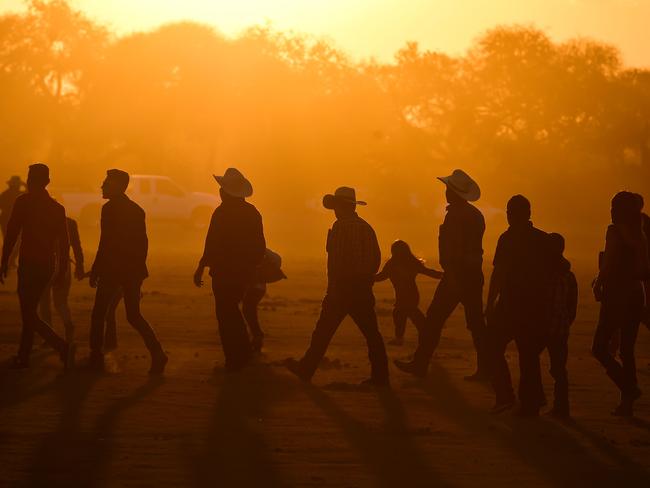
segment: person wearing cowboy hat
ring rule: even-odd
[[[425,326],[420,329],[418,346],[411,362],[395,360],[395,365],[401,370],[419,377],[426,376],[430,360],[439,343],[443,326],[459,303],[463,305],[468,329],[470,330],[477,355],[477,371],[466,380],[489,380],[486,362],[486,328],[483,313],[482,295],[484,280],[482,269],[482,258],[483,254],[482,241],[485,228],[485,222],[482,213],[470,203],[480,199],[480,189],[477,183],[464,171],[457,169],[449,176],[437,178],[446,185],[447,213],[439,231],[439,261],[445,273],[437,288],[427,312]]]
[[[205,242],[204,251],[194,275],[194,284],[198,287],[202,286],[204,269],[209,266],[220,337],[225,357],[225,368],[228,373],[240,370],[248,364],[252,357],[252,349],[245,320],[242,314],[241,304],[249,288],[255,284],[257,270],[264,258],[266,246],[261,215],[256,208],[245,200],[253,194],[252,184],[236,168],[228,168],[222,176],[213,176],[220,187],[221,204],[215,209],[211,219]]]
[[[286,361],[288,369],[302,380],[309,382],[325,354],[331,339],[345,317],[350,314],[366,339],[371,365],[371,378],[361,384],[380,387],[389,385],[387,357],[383,340],[378,328],[377,318],[374,310],[375,300],[372,288],[376,274],[380,265],[381,255],[375,232],[369,224],[355,213],[357,205],[366,205],[365,201],[357,201],[355,189],[347,187],[340,187],[332,194],[324,195],[323,206],[327,209],[333,210],[337,219],[328,233],[327,243],[328,263],[328,287],[309,347],[303,357],[298,361],[292,358]]]
[[[26,185],[19,176],[12,176],[6,183],[8,188],[0,194],[0,230],[4,239],[6,235],[7,226],[12,209],[17,198],[25,192],[21,189]],[[17,255],[18,246],[16,249],[10,258],[9,266],[14,268]]]

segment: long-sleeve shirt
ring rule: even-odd
[[[337,219],[328,233],[327,243],[328,261],[328,279],[330,286],[334,285],[356,283],[373,283],[381,261],[381,253],[375,232],[367,222],[354,213],[351,216]]]
[[[209,267],[212,279],[224,283],[239,283],[250,284],[255,280],[256,272],[264,257],[266,246],[263,229],[262,217],[254,206],[242,199],[225,200],[215,210],[212,216],[206,238],[203,256],[200,261],[200,265]]]
[[[92,267],[92,273],[105,278],[123,280],[127,279],[142,280],[148,276],[146,261],[148,250],[148,240],[146,231],[145,214],[144,210],[124,194],[108,201],[102,208],[101,215],[101,231],[100,240],[96,257]]]
[[[455,275],[460,278],[467,272],[481,271],[483,253],[482,242],[485,226],[484,218],[481,212],[474,206],[466,202],[460,202],[447,205],[447,213],[439,231],[439,254],[440,264],[444,271]]]
[[[69,239],[70,245],[74,257],[75,265],[83,267],[84,261],[84,257],[79,234],[77,222],[73,219],[68,217],[66,220],[67,224],[67,228]]]
[[[67,266],[69,258],[69,244],[64,207],[54,200],[46,190],[23,193],[15,201],[7,227],[2,256],[2,263],[7,263],[19,236],[22,235],[20,247],[19,266],[41,266],[53,268],[57,263],[60,269]]]

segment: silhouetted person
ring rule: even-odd
[[[426,318],[419,308],[419,292],[416,281],[417,274],[422,274],[437,279],[442,278],[443,273],[426,267],[423,261],[415,256],[406,242],[402,240],[396,240],[391,247],[391,257],[385,264],[381,271],[375,276],[375,281],[379,282],[389,279],[394,287],[396,299],[393,310],[393,319],[395,330],[395,337],[389,344],[402,345],[403,343],[407,320],[410,319],[419,332],[424,326]]]
[[[120,289],[110,304],[107,311],[105,319],[105,327],[106,327],[104,339],[104,344],[103,348],[105,352],[113,351],[117,349],[118,345],[117,334],[116,310],[123,298],[123,293]]]
[[[266,249],[264,258],[256,273],[255,282],[246,292],[242,301],[242,312],[251,334],[251,345],[253,353],[260,353],[263,347],[264,339],[264,333],[259,323],[258,310],[258,306],[266,294],[267,284],[279,281],[287,278],[281,269],[282,259],[278,254],[269,249]]]
[[[52,324],[51,302],[64,323],[65,338],[68,343],[74,342],[74,336],[75,330],[70,309],[68,303],[68,299],[71,287],[72,279],[72,271],[70,258],[68,261],[63,278],[58,281],[54,281],[49,284],[42,295],[39,306],[39,313],[45,322]],[[84,257],[76,221],[68,217],[66,221],[70,245],[73,251],[75,267],[74,275],[77,280],[81,280],[85,277],[84,264]]]
[[[52,279],[57,282],[63,279],[69,260],[69,245],[64,207],[51,198],[46,188],[50,181],[48,167],[40,162],[29,167],[27,183],[27,192],[16,199],[8,223],[0,267],[0,284],[6,278],[9,265],[9,260],[19,235],[22,235],[20,250],[18,272],[18,291],[23,325],[18,355],[14,358],[11,367],[16,368],[25,368],[29,366],[29,359],[34,339],[34,333],[38,333],[47,343],[58,352],[67,369],[73,365],[75,348],[58,335],[53,329],[38,316],[38,304],[43,293]]]
[[[227,372],[235,372],[246,366],[251,358],[252,350],[243,315],[240,306],[248,290],[255,284],[257,267],[262,263],[266,248],[261,215],[254,206],[244,200],[253,194],[252,184],[236,169],[228,168],[223,176],[214,176],[220,187],[221,204],[216,208],[212,216],[205,243],[204,252],[194,276],[194,282],[197,287],[201,287],[204,268],[209,266],[215,302],[215,307],[221,341],[225,357],[225,367]]]
[[[647,278],[650,268],[647,243],[642,228],[642,217],[638,198],[632,193],[623,191],[616,194],[612,200],[611,211],[612,224],[607,228],[605,247],[598,276],[594,283],[594,293],[596,300],[601,302],[600,315],[594,338],[592,349],[594,355],[605,368],[608,375],[621,391],[621,403],[612,413],[621,416],[631,416],[633,412],[633,403],[640,397],[641,392],[637,384],[634,349],[645,302],[643,280]],[[609,345],[613,335],[620,330],[620,355],[622,364],[617,361],[610,351]]]
[[[525,416],[538,416],[542,401],[539,393],[543,390],[540,367],[540,354],[548,343],[548,337],[552,296],[550,246],[548,234],[534,227],[530,220],[531,212],[529,201],[520,194],[510,199],[507,205],[507,216],[509,227],[499,238],[494,258],[494,267],[490,282],[486,312],[488,317],[493,387],[496,394],[496,403],[492,411],[497,413],[513,406],[514,396],[505,351],[508,344],[514,339],[518,347],[520,375],[519,393],[520,407],[518,414]]]
[[[550,413],[554,416],[562,418],[570,418],[569,397],[569,387],[567,367],[568,351],[568,343],[570,328],[575,319],[577,310],[578,292],[577,280],[571,269],[571,264],[563,255],[565,244],[564,238],[560,234],[550,233],[549,239],[551,266],[552,294],[549,337],[547,345],[550,362],[550,372],[554,380],[554,404]]]
[[[337,219],[328,233],[327,243],[328,263],[328,288],[322,304],[321,312],[312,335],[310,346],[300,362],[290,358],[287,362],[288,369],[305,382],[309,382],[326,352],[332,338],[345,316],[350,315],[366,339],[371,367],[371,378],[361,384],[375,386],[389,386],[387,358],[383,339],[380,333],[374,308],[375,300],[372,288],[376,274],[380,266],[381,254],[375,233],[371,226],[356,213],[356,206],[366,204],[356,200],[355,189],[347,187],[340,187],[332,194],[324,195],[323,206],[327,209],[333,210]]]
[[[485,360],[485,327],[482,292],[484,283],[482,268],[482,240],[485,229],[485,221],[480,211],[469,203],[480,199],[480,187],[463,171],[455,170],[451,176],[438,178],[446,185],[447,213],[439,231],[439,258],[444,275],[436,290],[426,316],[426,323],[419,336],[418,347],[411,362],[395,361],[395,365],[401,370],[419,377],[426,376],[430,360],[439,343],[443,326],[459,303],[463,305],[468,329],[470,330],[477,355],[477,371],[466,380],[488,380],[488,375]]]
[[[645,297],[646,295],[645,304],[645,309],[643,314],[642,321],[649,329],[650,327],[650,275],[644,280]],[[643,231],[648,247],[648,254],[650,257],[650,216],[643,212],[641,213]],[[644,200],[643,195],[637,194],[641,211],[644,209]]]
[[[101,233],[97,254],[90,273],[90,286],[97,289],[91,319],[89,368],[102,371],[104,367],[104,330],[107,311],[122,289],[127,321],[138,331],[151,355],[150,375],[159,375],[163,373],[168,359],[151,327],[140,312],[141,289],[142,283],[148,276],[146,261],[148,250],[148,242],[145,220],[145,213],[141,207],[129,199],[125,192],[129,183],[129,173],[116,169],[107,170],[107,175],[102,185],[102,197],[109,201],[102,206],[101,217]]]
[[[7,231],[7,227],[13,206],[16,200],[23,192],[22,187],[25,185],[19,176],[12,176],[7,182],[7,189],[0,194],[0,230],[3,236],[3,240],[6,239]],[[15,267],[16,251],[15,251],[10,255],[9,266],[11,267]]]

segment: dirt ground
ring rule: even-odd
[[[495,417],[486,412],[494,400],[488,385],[467,383],[461,378],[474,370],[474,354],[460,309],[450,319],[427,380],[416,381],[391,367],[392,390],[361,390],[353,386],[368,376],[369,368],[363,339],[353,323],[346,319],[332,343],[325,366],[318,371],[311,386],[301,384],[279,364],[283,359],[304,353],[324,290],[324,267],[317,263],[285,266],[290,280],[271,286],[260,313],[267,336],[264,354],[255,365],[239,375],[225,377],[209,287],[199,290],[191,287],[192,262],[161,260],[151,265],[151,278],[145,282],[143,312],[154,326],[170,357],[165,378],[156,381],[146,376],[149,363],[143,344],[119,311],[120,349],[109,357],[110,372],[98,377],[79,370],[64,375],[57,357],[45,348],[35,349],[32,369],[18,372],[0,368],[0,486],[157,486],[265,486],[400,487],[433,486],[650,486],[650,396],[641,397],[635,419],[614,418],[610,414],[618,399],[616,391],[588,350],[598,311],[584,285],[578,317],[571,336],[569,366],[574,423],[560,423],[544,415],[538,419],[518,419],[507,413]],[[0,291],[0,361],[4,363],[15,352],[20,323],[13,277]],[[78,329],[79,359],[87,356],[87,334],[93,295],[86,283],[75,283],[70,301]],[[640,387],[650,393],[650,331],[640,330],[637,353]],[[392,334],[390,284],[376,286],[381,331],[388,340]],[[415,348],[416,332],[409,324],[405,346],[387,346],[390,359],[407,357]],[[423,309],[428,304],[436,283],[425,278],[421,283]],[[511,348],[508,355],[516,381],[516,356]],[[552,382],[545,370],[546,394],[552,399]],[[588,271],[580,276],[582,285],[588,284]]]

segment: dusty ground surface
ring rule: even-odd
[[[312,387],[301,384],[278,364],[287,357],[300,355],[307,345],[325,285],[321,265],[286,265],[290,280],[270,287],[261,315],[267,334],[265,352],[256,365],[240,375],[225,378],[209,288],[195,290],[190,283],[192,264],[159,260],[151,265],[151,278],[146,282],[143,309],[169,353],[170,361],[165,378],[154,382],[147,377],[148,359],[141,341],[119,313],[120,348],[109,360],[111,371],[98,377],[79,370],[63,376],[57,357],[43,347],[35,351],[31,370],[17,372],[0,369],[0,486],[320,486],[345,487],[372,486],[650,486],[650,394],[639,401],[635,419],[614,418],[609,413],[617,401],[617,392],[588,351],[598,310],[588,294],[583,292],[578,320],[571,335],[570,377],[574,423],[563,424],[544,416],[534,420],[486,413],[494,400],[488,386],[468,383],[461,378],[474,369],[474,353],[459,309],[448,323],[428,379],[417,382],[393,368],[391,391],[360,390],[353,387],[369,373],[363,337],[347,319],[332,342],[326,366],[316,374]],[[13,278],[0,292],[0,362],[13,355],[20,326]],[[87,354],[87,332],[93,295],[86,283],[75,283],[71,300],[79,335],[80,359]],[[640,387],[650,393],[650,332],[642,328],[637,348]],[[392,336],[391,310],[392,289],[386,283],[376,286],[381,327],[386,339]],[[410,325],[404,347],[387,346],[392,359],[407,356],[415,347],[416,333]],[[423,308],[429,303],[435,284],[425,279],[421,285]],[[516,356],[510,348],[509,359],[516,380]],[[545,371],[547,393],[551,399],[552,381]]]

